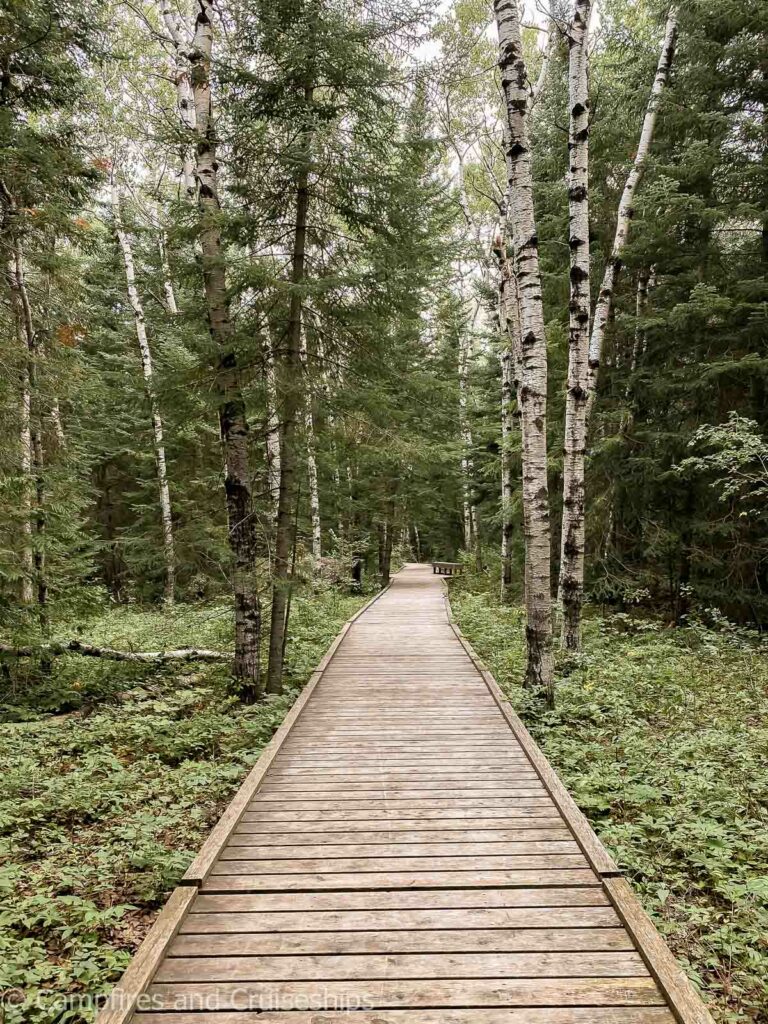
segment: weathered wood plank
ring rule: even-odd
[[[211,871],[211,876],[254,873],[263,874],[294,874],[376,872],[394,872],[420,871],[426,868],[431,872],[446,871],[518,870],[535,869],[548,870],[566,868],[587,869],[587,862],[581,852],[573,854],[530,854],[522,853],[511,856],[493,855],[467,857],[457,856],[403,856],[399,855],[366,857],[267,859],[254,856],[252,847],[239,847],[225,849]]]
[[[521,979],[409,981],[328,981],[319,986],[316,981],[254,983],[234,982],[184,984],[180,983],[152,984],[149,994],[158,1010],[176,1009],[180,1006],[218,1005],[219,1009],[291,1009],[297,1005],[313,1010],[346,1008],[355,1010],[364,1008],[501,1006],[513,1007],[552,1006],[645,1006],[664,1005],[664,999],[652,978],[627,978],[617,979],[596,977],[567,979]]]
[[[230,933],[226,934],[206,932],[177,936],[168,955],[182,957],[209,956],[241,956],[347,954],[376,954],[442,952],[478,953],[483,952],[606,952],[631,951],[635,948],[623,927],[610,928],[564,928],[441,930],[370,930]]]
[[[376,858],[450,857],[475,858],[565,854],[582,856],[579,847],[572,839],[547,841],[497,842],[481,842],[372,844],[349,844],[265,845],[256,837],[241,834],[231,839],[221,856],[222,860],[243,857],[265,860],[323,859]]]
[[[391,827],[391,822],[447,820],[463,819],[472,823],[501,821],[518,818],[530,821],[540,817],[551,819],[555,813],[555,809],[549,800],[536,801],[526,800],[525,804],[510,801],[498,807],[486,808],[477,808],[476,803],[466,806],[446,801],[438,806],[433,804],[411,808],[386,806],[361,809],[345,807],[342,811],[335,803],[332,809],[303,810],[292,808],[272,811],[260,805],[245,812],[241,821],[250,822],[320,822],[387,821],[387,827]]]
[[[210,873],[204,885],[204,892],[297,891],[330,889],[425,888],[485,888],[499,886],[513,887],[597,885],[597,880],[592,870],[567,869],[548,869],[463,871],[382,871],[345,873],[341,872],[320,872],[301,874],[275,874],[243,872],[238,874]]]
[[[452,1010],[441,1009],[356,1011],[332,1010],[304,1012],[300,1011],[202,1012],[192,1018],[186,1013],[140,1013],[134,1019],[136,1024],[674,1024],[675,1019],[667,1008],[659,1006],[640,1007],[537,1008],[527,1007],[523,1009],[506,1008],[501,1010],[480,1008]]]
[[[537,952],[531,953],[458,953],[313,955],[193,957],[166,957],[155,976],[155,983],[230,981],[324,981],[362,979],[417,979],[519,978],[648,977],[648,972],[642,959],[636,952]]]
[[[617,918],[601,886],[588,888],[532,888],[425,890],[382,890],[370,892],[353,891],[252,894],[200,895],[192,907],[191,914],[215,911],[231,913],[279,913],[307,914],[317,912],[357,911],[453,910],[498,909],[509,911],[520,908],[595,907],[610,909],[609,923],[616,924]],[[499,918],[500,924],[512,924],[514,918]]]
[[[230,839],[231,846],[243,843],[256,844],[269,849],[290,846],[300,849],[304,846],[326,846],[355,845],[360,848],[385,843],[392,845],[401,845],[435,843],[446,845],[473,843],[530,843],[554,841],[572,841],[572,834],[556,818],[551,827],[531,828],[528,822],[522,821],[517,828],[463,829],[460,825],[454,829],[415,829],[398,831],[386,826],[380,830],[362,831],[308,831],[304,828],[291,831],[265,831],[258,826],[248,823],[239,825]]]

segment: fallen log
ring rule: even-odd
[[[0,643],[0,657],[24,658],[33,657],[47,657],[71,654],[118,661],[154,664],[161,664],[167,662],[227,662],[232,660],[232,655],[207,649],[184,648],[174,650],[134,652],[96,646],[76,640],[35,645],[17,646]]]

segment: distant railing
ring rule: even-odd
[[[432,563],[433,574],[446,575],[450,576],[461,573],[463,568],[463,563],[438,561]]]

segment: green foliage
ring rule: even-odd
[[[623,614],[586,621],[585,652],[560,663],[556,710],[547,713],[532,707],[520,684],[525,663],[522,613],[519,608],[500,608],[486,596],[463,591],[452,597],[454,612],[461,627],[490,668],[612,854],[627,873],[646,908],[694,982],[708,993],[715,1018],[721,1022],[762,1021],[768,1012],[768,911],[768,847],[768,645],[722,619],[713,627],[694,620],[687,628],[670,630],[655,621]]]
[[[228,680],[222,668],[190,666],[174,671],[132,673],[128,681],[119,666],[79,662],[79,692],[98,689],[101,700],[88,715],[78,712],[3,725],[0,770],[4,782],[0,806],[0,989],[23,989],[27,1003],[5,1008],[6,1024],[77,1024],[94,1019],[92,998],[106,993],[122,972],[161,903],[178,880],[235,789],[281,721],[327,644],[361,601],[327,590],[294,599],[288,669],[291,688],[282,696],[255,707],[243,707],[228,692]],[[176,645],[229,640],[231,626],[218,607],[176,608],[173,615],[119,610],[82,625],[88,641],[144,647],[149,641]],[[52,693],[74,687],[71,664],[60,668],[58,658],[48,685]]]

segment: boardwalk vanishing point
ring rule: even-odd
[[[611,859],[486,670],[450,620],[443,582],[427,565],[406,565],[390,586],[347,623],[187,872],[97,1019],[101,1024],[436,1024],[711,1024],[711,1017]]]

